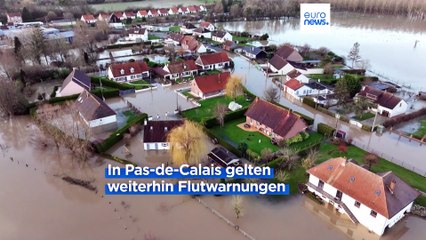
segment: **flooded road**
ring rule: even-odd
[[[426,60],[426,22],[413,22],[405,18],[400,18],[388,16],[384,17],[355,14],[343,14],[333,13],[331,30],[323,33],[311,32],[302,32],[299,28],[299,19],[258,21],[217,23],[217,25],[231,31],[246,31],[251,33],[260,34],[268,33],[270,42],[279,45],[287,42],[298,45],[308,44],[314,48],[325,47],[342,56],[347,56],[351,48],[355,42],[360,42],[360,54],[363,59],[368,59],[371,66],[370,70],[376,74],[395,82],[417,90],[426,90],[426,69],[424,68]],[[416,49],[414,46],[416,40],[419,40]]]
[[[153,239],[180,240],[203,239],[210,240],[225,239],[242,240],[246,238],[190,196],[103,196],[104,174],[105,164],[114,162],[93,160],[86,164],[80,164],[74,161],[66,151],[51,147],[46,149],[38,147],[36,136],[40,134],[27,117],[14,118],[11,122],[0,122],[0,141],[2,152],[0,152],[0,180],[2,184],[0,191],[0,235],[2,240],[20,240],[24,239],[41,240],[108,239]],[[230,197],[212,197],[201,197],[202,202],[239,226],[256,239],[313,239],[319,236],[323,239],[380,239],[375,235],[367,232],[365,228],[352,224],[346,217],[337,215],[331,210],[303,196],[297,196],[278,201],[270,201],[264,198],[250,197],[243,197],[244,216],[237,220],[233,214]],[[421,239],[426,233],[426,221],[415,217],[407,217],[387,233],[383,239]],[[140,139],[135,138],[130,147],[139,149],[134,158],[147,159],[139,161],[140,164],[155,165],[168,160],[166,153],[141,154]],[[99,192],[93,192],[79,186],[71,185],[59,177],[66,176],[91,181]],[[114,152],[121,146],[116,146]]]

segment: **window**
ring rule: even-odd
[[[324,182],[321,180],[319,180],[318,187],[321,189],[323,189],[324,186]]]
[[[373,210],[371,210],[370,215],[375,218],[377,216],[377,212],[376,212]]]
[[[355,202],[354,206],[358,208],[360,208],[360,204],[361,206],[360,202],[356,201]]]

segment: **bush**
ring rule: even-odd
[[[128,132],[129,128],[136,124],[138,124],[142,122],[147,118],[147,114],[144,113],[137,116],[127,123],[126,125],[112,133],[109,137],[100,143],[96,144],[95,147],[98,153],[103,153],[105,152],[122,139],[124,134]]]
[[[103,98],[107,98],[118,97],[119,95],[119,89],[94,89],[96,90],[92,90],[91,93],[99,97],[100,98],[105,97]]]
[[[242,108],[236,111],[231,112],[225,115],[224,120],[224,122],[226,122],[238,119],[244,117],[244,113],[247,111],[248,107],[244,108]],[[204,126],[207,128],[211,128],[215,126],[219,125],[219,123],[216,118],[211,118],[209,119],[204,121]]]
[[[58,86],[54,86],[52,93],[50,94],[50,98],[52,98],[56,97],[56,91],[57,91],[59,87]]]
[[[50,98],[47,102],[51,104],[62,103],[69,100],[73,100],[77,99],[80,94],[74,94],[74,95],[59,97]]]
[[[293,137],[288,139],[286,142],[287,145],[290,145],[294,143],[301,142],[304,140],[301,134],[298,134],[294,136]]]
[[[335,128],[332,127],[322,123],[319,123],[317,127],[317,132],[325,136],[332,136],[334,134]]]
[[[303,103],[313,108],[316,108],[316,104],[317,105],[313,99],[314,98],[308,97],[304,97],[302,101]]]
[[[129,84],[125,83],[119,83],[108,79],[104,77],[102,77],[92,76],[91,79],[92,83],[97,84],[99,84],[100,81],[104,87],[105,86],[118,89],[120,90],[124,90],[135,89],[135,87]]]

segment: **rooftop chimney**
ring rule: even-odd
[[[389,189],[392,194],[393,194],[396,186],[396,181],[393,179],[392,179],[389,185]]]
[[[147,124],[147,120],[145,118],[144,122],[144,126],[148,125]]]
[[[168,131],[168,127],[166,127],[168,126],[164,127],[164,132],[167,132]]]

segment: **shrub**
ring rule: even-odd
[[[59,87],[58,86],[54,86],[52,93],[50,94],[50,98],[52,98],[56,97],[56,91],[57,91]]]
[[[332,127],[322,123],[319,123],[317,127],[317,132],[325,136],[332,136],[335,130],[336,129]]]
[[[135,89],[135,87],[129,84],[125,83],[119,83],[108,79],[104,77],[102,77],[92,76],[91,79],[92,83],[97,84],[99,84],[100,81],[104,87],[105,86],[118,89],[120,90],[124,90]]]
[[[286,142],[287,145],[290,145],[294,143],[301,142],[303,141],[303,138],[301,134],[298,134],[294,136],[293,137],[288,139]]]
[[[304,97],[302,101],[303,103],[313,108],[316,108],[316,104],[317,105],[313,99],[314,98],[308,97]]]
[[[59,97],[50,98],[47,102],[51,104],[62,103],[69,100],[74,100],[78,98],[79,94],[74,94],[74,95]]]
[[[101,98],[103,97],[106,98],[118,97],[119,95],[119,89],[94,89],[96,90],[92,90],[91,93]]]

